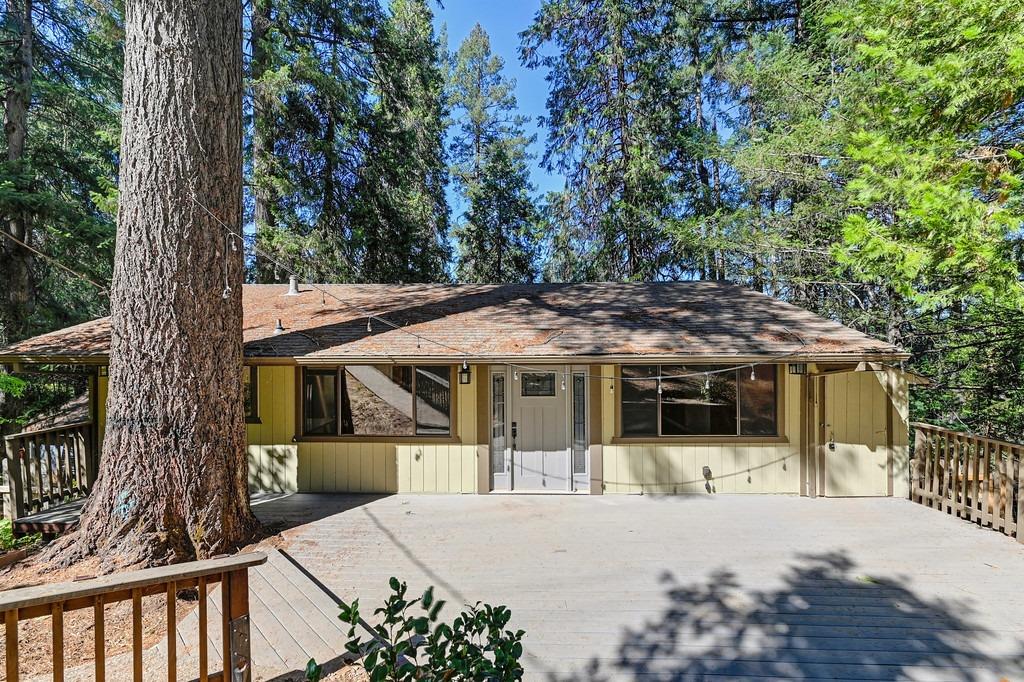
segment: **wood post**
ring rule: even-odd
[[[990,458],[991,454],[989,443],[985,441],[980,459],[983,479],[982,480],[980,499],[982,511],[981,514],[981,525],[984,527],[990,524],[992,517],[992,511],[990,505],[991,488],[992,480],[991,462]]]
[[[97,595],[94,599],[94,660],[95,678],[96,682],[104,682],[105,678],[105,626],[104,595]]]
[[[176,682],[177,666],[176,647],[177,641],[176,594],[175,583],[173,580],[168,582],[166,589],[166,609],[167,631],[167,678],[169,682]]]
[[[6,650],[6,678],[8,682],[18,682],[19,676],[18,655],[18,627],[19,617],[17,608],[5,612],[4,616],[5,624]]]
[[[222,585],[224,610],[223,614],[225,625],[224,653],[226,677],[231,682],[247,682],[252,679],[252,670],[250,644],[248,571],[243,569],[226,574]]]
[[[1014,450],[1016,455],[1014,462],[1016,481],[1017,498],[1016,517],[1016,537],[1018,542],[1024,544],[1024,451],[1018,448]]]
[[[25,512],[23,482],[23,465],[20,448],[14,439],[5,439],[5,448],[8,476],[10,505],[11,509],[10,516],[12,521],[22,517]]]
[[[143,663],[142,659],[143,655],[142,640],[142,592],[140,588],[134,588],[132,591],[132,626],[133,670],[133,678],[134,682],[142,682],[143,676]]]

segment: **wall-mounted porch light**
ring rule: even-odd
[[[789,374],[794,375],[803,375],[807,374],[807,363],[790,363],[788,367]]]
[[[471,380],[471,371],[467,361],[464,361],[461,368],[458,371],[459,384],[466,385],[470,384]]]

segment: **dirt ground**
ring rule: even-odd
[[[99,575],[98,560],[86,560],[66,569],[53,570],[39,562],[39,546],[30,555],[21,561],[0,569],[0,591],[43,584],[81,580]],[[19,672],[23,679],[46,678],[52,673],[52,630],[50,617],[40,617],[19,623]],[[81,677],[91,679],[91,671],[95,657],[94,641],[95,627],[92,609],[83,609],[64,613],[64,653],[65,669],[70,673],[76,669],[84,675],[70,675],[69,679]],[[132,642],[132,601],[124,601],[106,606],[104,612],[105,653],[107,658],[108,679],[116,679],[121,668],[126,675],[130,669]],[[153,595],[142,598],[143,647],[149,649],[165,641],[167,632],[166,599],[165,595]],[[361,666],[355,665],[331,672],[322,679],[331,682],[362,682],[368,679]],[[179,623],[199,605],[195,589],[179,591],[176,603],[176,615]],[[243,552],[285,547],[289,542],[280,534],[274,534],[242,549]],[[6,680],[6,637],[4,629],[0,627],[0,680]],[[147,655],[145,670],[162,673],[160,665],[154,666]]]
[[[0,591],[41,584],[72,581],[97,575],[95,559],[86,561],[64,570],[49,570],[38,562],[38,552],[21,562],[0,570]],[[51,617],[40,617],[19,623],[19,668],[22,675],[27,677],[50,672],[52,663]],[[91,664],[95,657],[94,644],[94,616],[91,608],[64,613],[64,659],[66,667]],[[106,656],[110,657],[130,651],[132,644],[132,601],[124,601],[106,606],[104,612]],[[166,637],[166,596],[154,595],[142,599],[143,644],[146,649]],[[176,605],[176,614],[179,622],[197,606],[197,596],[194,590],[184,590],[179,593]],[[0,631],[0,679],[5,679],[6,634]]]

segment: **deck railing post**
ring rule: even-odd
[[[249,682],[252,678],[251,651],[250,643],[248,571],[242,568],[226,574],[222,586],[225,609],[223,616],[227,624],[228,644],[225,648],[229,655],[225,657],[225,662],[230,664],[230,673],[225,678],[225,682]]]
[[[24,506],[23,475],[22,449],[16,439],[5,439],[5,455],[7,466],[10,506],[9,514],[12,521],[22,517],[25,511]]]
[[[1014,462],[1016,477],[1017,505],[1016,503],[1016,538],[1018,542],[1024,544],[1024,450],[1015,447],[1015,452],[1010,454],[1016,454]]]

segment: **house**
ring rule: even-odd
[[[485,493],[491,491],[582,493],[774,493],[841,496],[908,495],[908,378],[899,364],[909,356],[900,349],[785,302],[724,282],[543,284],[531,285],[297,285],[246,285],[243,296],[250,480],[254,491]],[[0,351],[1,363],[72,363],[94,365],[95,438],[102,438],[110,328],[105,318],[19,342]]]

